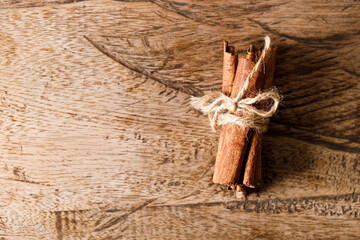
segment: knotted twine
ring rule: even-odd
[[[254,97],[242,98],[245,94],[249,85],[250,81],[255,74],[265,62],[265,58],[269,55],[271,42],[270,38],[266,35],[264,49],[260,57],[250,73],[247,77],[243,86],[235,98],[229,97],[220,92],[212,92],[202,97],[196,97],[192,96],[189,103],[196,109],[200,111],[205,115],[208,115],[211,127],[215,132],[218,126],[229,124],[236,124],[242,127],[255,129],[261,133],[266,132],[270,117],[276,112],[281,99],[279,94],[275,88],[264,92],[260,92]],[[272,100],[273,102],[267,110],[258,109],[252,105],[267,100]]]

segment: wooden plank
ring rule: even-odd
[[[359,74],[359,32],[357,28],[360,6],[354,2],[329,1],[290,2],[273,0],[261,3],[229,1],[152,1],[148,2],[90,1],[69,3],[64,1],[31,1],[5,2],[0,8],[0,124],[2,131],[0,138],[0,236],[4,239],[95,239],[99,238],[124,239],[252,238],[328,238],[331,231],[331,238],[356,239],[359,235],[359,156],[360,152],[358,114],[360,95],[358,86]],[[274,83],[284,95],[283,106],[273,120],[264,139],[263,170],[264,188],[244,201],[236,201],[224,186],[214,185],[211,181],[219,134],[211,132],[207,119],[188,106],[188,97],[221,88],[222,43],[225,38],[241,50],[251,43],[262,44],[264,34],[270,34],[279,51]]]

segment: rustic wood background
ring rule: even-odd
[[[305,1],[271,0],[267,1],[235,0],[224,1],[154,0],[146,1],[2,0],[0,6],[0,144],[0,239],[360,239],[360,135],[359,118],[360,94],[360,5],[358,1]],[[263,169],[264,183],[261,192],[252,194],[245,200],[238,200],[224,187],[211,182],[219,134],[211,131],[207,118],[188,106],[189,95],[199,95],[221,88],[223,40],[227,40],[239,49],[246,49],[250,43],[263,44],[264,34],[270,35],[279,50],[274,82],[284,97],[280,112],[273,118],[264,141]]]

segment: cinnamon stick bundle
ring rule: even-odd
[[[235,124],[222,125],[220,132],[219,143],[216,159],[213,178],[213,182],[227,185],[241,193],[245,191],[246,187],[255,188],[261,181],[261,146],[262,134]],[[235,51],[235,47],[229,46],[225,41],[224,46],[223,86],[222,89],[223,94],[229,95],[234,99],[243,87],[246,79],[249,73],[255,65],[257,59],[261,54],[261,50],[257,50],[255,46],[251,45],[247,52],[246,57],[239,59]],[[270,53],[264,62],[264,67],[259,71],[255,73],[250,81],[248,87],[241,98],[254,97],[257,92],[271,87],[274,70],[276,49],[271,47]],[[266,108],[266,103],[261,103],[260,108]],[[237,194],[238,197],[243,194]],[[234,65],[236,70],[234,72]]]

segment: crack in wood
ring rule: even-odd
[[[351,216],[357,218],[360,214],[356,209],[346,209],[333,203],[326,204],[326,202],[320,202],[323,201],[342,201],[355,203],[359,202],[359,193],[354,193],[334,195],[323,195],[306,197],[292,198],[256,200],[229,201],[207,202],[181,204],[157,205],[151,206],[148,208],[195,208],[203,206],[209,207],[216,206],[222,206],[227,209],[232,210],[239,209],[247,212],[251,212],[273,214],[277,214],[285,212],[289,213],[306,211],[311,210],[321,215],[340,216],[346,213]],[[340,209],[336,209],[337,206]]]
[[[48,6],[48,5],[52,6],[68,4],[76,3],[86,1],[88,0],[63,0],[51,1],[47,2],[42,0],[38,1],[34,0],[27,3],[25,2],[27,1],[14,1],[9,4],[3,4],[3,6],[0,6],[0,9],[24,9],[40,7]]]
[[[360,73],[358,73],[354,71],[349,70],[344,68],[343,70],[345,70],[343,71],[355,77],[359,78],[360,77]]]
[[[330,36],[316,38],[318,37],[310,37],[306,38],[302,37],[296,37],[288,34],[282,33],[278,31],[271,28],[266,24],[251,18],[247,18],[247,20],[253,23],[254,23],[264,30],[275,35],[301,43],[309,45],[313,47],[319,48],[327,50],[332,50],[338,47],[339,46],[332,46],[333,42],[325,42],[328,41],[334,41],[338,42],[350,39],[348,33],[344,34],[336,33]],[[353,34],[357,36],[360,32],[360,31],[358,31]]]
[[[25,179],[20,179],[4,178],[0,178],[1,180],[14,181],[25,183],[38,185],[45,186],[51,186],[50,184],[46,184],[33,181],[32,181]]]
[[[282,122],[272,121],[271,123],[268,131],[271,136],[282,136],[286,137],[305,142],[311,143],[315,145],[322,146],[333,150],[337,150],[350,153],[360,153],[360,147],[352,147],[347,144],[359,143],[353,139],[349,137],[345,137],[333,136],[316,133],[316,134],[312,131],[307,129],[303,129],[298,127],[294,127],[293,125]],[[328,141],[321,139],[322,137],[338,139],[343,141],[343,143],[337,143]],[[279,129],[274,129],[271,125],[276,125],[282,127],[287,127],[283,131],[279,131]],[[288,131],[292,129],[294,131]]]
[[[160,1],[165,5],[159,4],[157,0],[150,0],[148,1],[152,3],[164,10],[169,11],[185,18],[193,21],[197,23],[203,24],[208,26],[217,27],[223,27],[231,29],[241,29],[244,27],[240,24],[230,24],[218,22],[208,21],[208,20],[197,17],[191,12],[186,10],[182,10],[174,6],[176,4],[175,3],[179,5],[181,3],[177,2],[173,2],[164,0]],[[242,11],[244,15],[248,15],[252,12],[263,12],[272,8],[275,7],[287,4],[288,3],[280,3],[278,4],[272,4],[274,5],[266,4],[262,6],[258,7],[256,7],[242,8],[240,4],[238,7],[241,8],[239,11]]]
[[[203,94],[201,90],[194,87],[190,88],[189,86],[188,88],[178,87],[172,84],[171,82],[163,80],[154,76],[153,76],[142,69],[137,68],[132,66],[124,59],[121,60],[110,53],[100,44],[94,41],[85,35],[84,37],[88,42],[102,53],[113,60],[130,70],[140,74],[161,84],[167,88],[169,88],[175,90],[175,91],[179,91],[188,95],[199,96]]]
[[[95,229],[95,231],[101,231],[105,229],[109,228],[118,223],[124,220],[125,220],[131,215],[147,206],[151,203],[158,199],[157,198],[146,201],[144,204],[143,204],[127,213],[118,217],[112,219],[101,226]],[[96,223],[99,224],[99,222]]]

